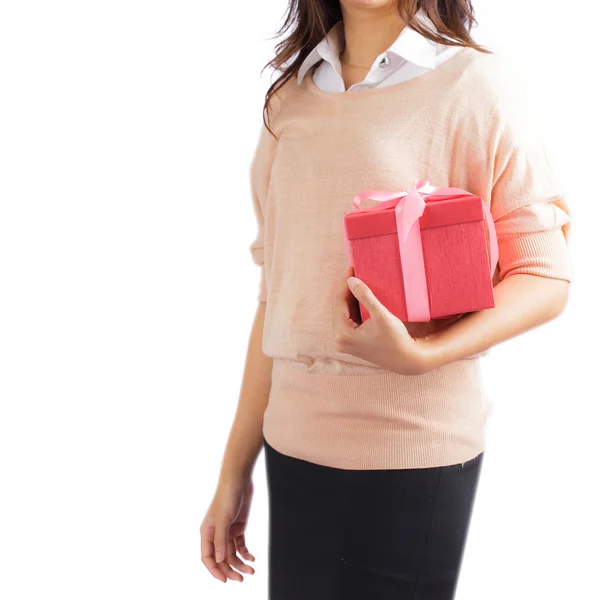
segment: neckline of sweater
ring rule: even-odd
[[[446,61],[434,69],[412,78],[405,81],[381,87],[370,88],[365,90],[353,91],[346,90],[342,92],[326,91],[318,88],[313,79],[314,67],[305,76],[302,83],[307,90],[316,95],[327,99],[343,101],[349,99],[363,98],[378,95],[383,95],[420,84],[423,84],[436,74],[439,75],[451,66],[459,62],[459,57],[474,56],[472,53],[481,53],[470,47],[465,47]]]

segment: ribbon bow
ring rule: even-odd
[[[475,195],[459,188],[431,186],[427,180],[417,180],[410,191],[394,192],[367,190],[356,195],[353,199],[354,206],[360,211],[375,211],[394,207],[398,236],[400,256],[411,258],[402,262],[402,267],[408,322],[426,322],[431,320],[427,285],[419,221],[425,209],[427,202],[446,200]],[[498,260],[498,247],[492,215],[486,203],[482,202],[484,214],[488,227],[490,247],[490,278],[493,277]],[[344,240],[349,266],[353,265],[346,229],[346,222],[344,218]],[[380,204],[367,209],[361,208],[361,203],[366,199],[375,200]]]

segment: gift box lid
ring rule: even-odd
[[[483,201],[481,197],[470,195],[462,197],[443,200],[437,200],[433,197],[428,198],[425,210],[419,221],[421,229],[484,220]],[[396,221],[394,207],[371,211],[357,210],[346,213],[344,217],[348,240],[352,239],[397,233]]]

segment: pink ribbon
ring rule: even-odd
[[[394,207],[397,228],[400,256],[405,258],[402,262],[402,266],[408,321],[413,322],[427,322],[431,320],[426,276],[419,220],[425,209],[427,201],[447,200],[475,195],[462,189],[449,187],[432,187],[427,180],[417,180],[410,191],[388,192],[369,190],[361,192],[354,197],[353,204],[360,211],[374,211]],[[490,246],[490,278],[493,277],[498,260],[498,247],[492,215],[486,203],[482,202],[484,213],[488,227]],[[347,236],[346,223],[344,218],[344,240],[348,264],[354,266]],[[368,199],[375,200],[380,204],[367,209],[361,208],[361,202]]]

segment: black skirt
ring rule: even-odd
[[[269,543],[268,560],[269,600],[452,600],[454,597],[484,452],[462,464],[441,467],[391,470],[347,470],[320,465],[285,455],[274,449],[264,440],[265,460],[269,498]]]

